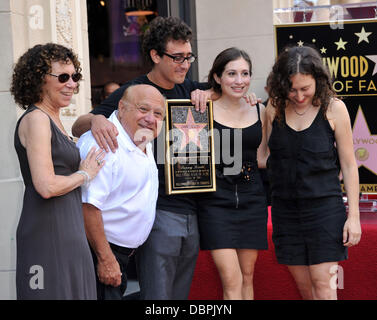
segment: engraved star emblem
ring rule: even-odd
[[[375,64],[372,74],[373,77],[377,72],[377,55],[367,55],[364,57],[366,57],[370,60],[374,62]]]
[[[345,46],[348,42],[342,40],[341,36],[338,42],[334,42],[337,46],[337,50],[341,49],[346,50]]]
[[[191,142],[195,144],[200,150],[201,148],[200,138],[199,134],[202,129],[208,124],[204,123],[196,123],[192,114],[191,108],[189,108],[186,120],[186,123],[179,124],[174,122],[174,126],[178,129],[183,133],[183,136],[181,144],[180,149],[181,150],[185,149],[187,145]]]
[[[359,38],[358,40],[358,44],[363,41],[367,42],[368,43],[369,43],[368,36],[369,36],[373,33],[371,32],[366,32],[363,26],[362,29],[359,33],[353,33]]]
[[[367,124],[364,114],[360,105],[355,119],[353,128],[353,132],[354,150],[357,163],[358,167],[363,166],[377,175],[377,135],[372,135]]]

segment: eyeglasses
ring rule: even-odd
[[[58,81],[61,83],[66,83],[71,77],[73,81],[76,82],[80,81],[82,77],[82,74],[80,73],[75,73],[71,75],[70,75],[67,73],[63,73],[59,75],[51,74],[52,73],[47,73],[47,74],[58,78]]]
[[[191,55],[187,57],[186,57],[179,55],[177,56],[171,55],[165,52],[163,52],[163,54],[171,58],[176,63],[182,64],[186,60],[190,63],[194,62],[196,60],[196,56],[195,55]]]

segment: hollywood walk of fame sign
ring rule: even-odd
[[[335,27],[330,22],[312,23],[301,23],[286,25],[275,25],[276,55],[289,46],[300,46],[309,45],[317,48],[322,57],[323,63],[329,68],[333,81],[333,88],[336,93],[345,103],[349,112],[353,129],[353,138],[355,155],[359,170],[360,189],[361,193],[377,194],[377,19],[348,20]]]
[[[214,146],[213,135],[213,124],[212,101],[207,101],[207,110],[203,113],[196,111],[190,100],[167,100],[166,107],[166,155],[165,168],[166,190],[166,194],[190,193],[216,191]]]

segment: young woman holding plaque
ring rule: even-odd
[[[220,95],[219,99],[213,102],[215,147],[216,161],[216,177],[217,191],[213,193],[203,193],[198,196],[199,200],[198,215],[201,250],[210,250],[222,282],[224,299],[254,299],[253,280],[254,265],[258,254],[258,250],[267,249],[267,210],[266,197],[262,181],[258,169],[258,148],[261,143],[265,145],[264,130],[264,106],[260,104],[252,107],[243,98],[249,89],[252,70],[251,61],[247,53],[236,48],[228,48],[220,53],[216,58],[207,80],[211,85],[214,91]],[[227,159],[233,159],[231,164]]]
[[[303,299],[337,299],[336,284],[333,280],[337,270],[338,261],[347,259],[347,247],[358,244],[361,234],[358,201],[359,191],[357,166],[354,156],[352,133],[349,116],[345,104],[334,97],[329,72],[324,66],[320,55],[315,49],[308,47],[293,47],[282,52],[268,77],[267,84],[270,99],[266,111],[267,136],[270,153],[267,166],[272,192],[272,209],[273,239],[278,262],[287,265],[296,282]],[[343,202],[339,176],[340,168],[342,173],[349,204],[348,218]]]

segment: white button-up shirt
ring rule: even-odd
[[[106,154],[104,166],[90,183],[89,187],[82,186],[82,203],[89,203],[101,210],[105,234],[109,242],[123,247],[136,248],[145,242],[151,230],[155,218],[156,204],[158,193],[158,174],[151,143],[146,144],[146,153],[142,152],[133,142],[117,118],[117,111],[114,111],[108,120],[115,125],[119,133],[117,138],[119,147],[115,153],[110,152]],[[81,159],[84,159],[92,146],[98,146],[90,130],[81,136],[77,144],[80,150]]]

